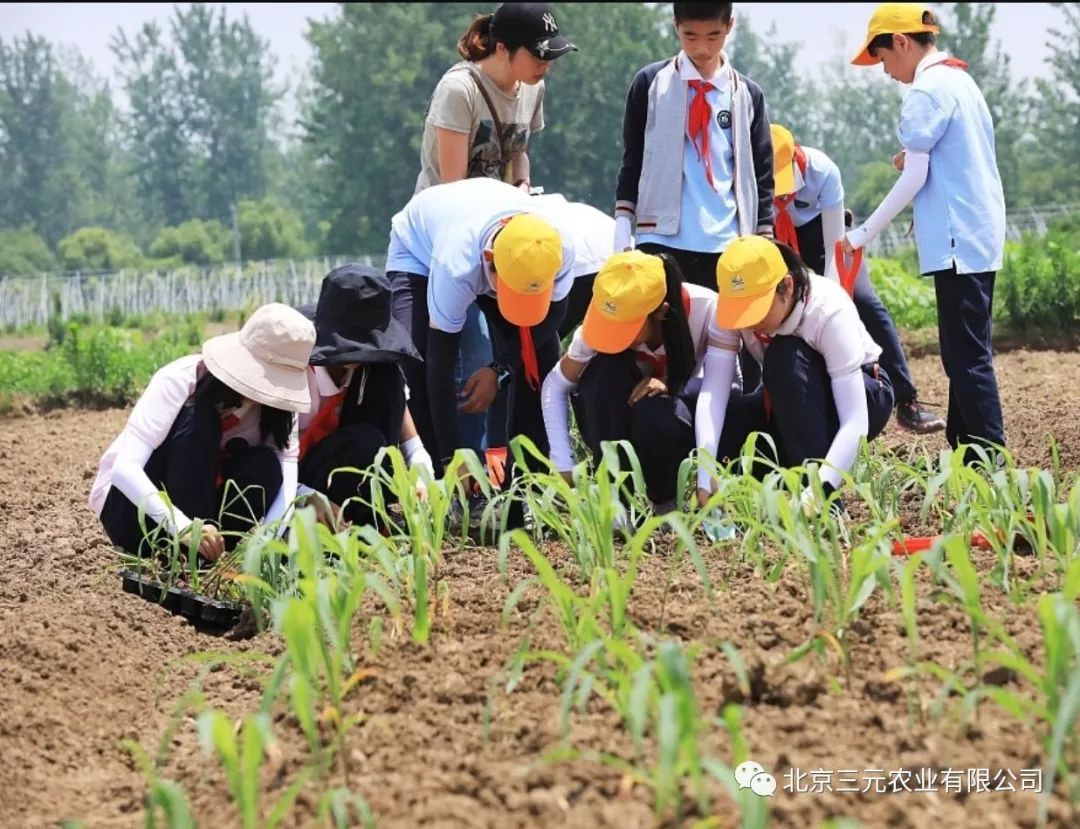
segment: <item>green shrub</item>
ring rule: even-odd
[[[0,228],[0,275],[32,275],[54,270],[56,263],[44,240],[28,225],[18,228]]]
[[[936,298],[932,283],[927,279],[911,275],[894,259],[873,258],[869,262],[870,278],[880,299],[890,313],[897,327],[911,329],[937,326]]]
[[[308,250],[304,235],[303,224],[296,213],[272,199],[260,201],[241,201],[239,205],[238,222],[241,239],[241,254],[244,260],[262,261],[279,258],[288,258],[304,256]]]
[[[1027,236],[1022,241],[1007,243],[1004,267],[998,275],[995,288],[997,296],[995,316],[1020,331],[1043,329],[1054,331],[1080,328],[1080,241],[1075,233],[1054,231],[1041,238]]]
[[[58,242],[57,252],[61,267],[66,271],[112,271],[137,265],[143,257],[137,247],[128,237],[100,227],[84,227]]]
[[[193,320],[173,327],[148,343],[140,331],[106,326],[84,326],[74,322],[67,322],[62,340],[54,347],[43,351],[0,352],[0,386],[5,392],[47,405],[123,405],[134,400],[156,370],[177,357],[197,351],[201,341],[201,330]]]
[[[217,220],[206,221],[194,219],[185,222],[178,226],[163,228],[148,248],[150,257],[160,263],[206,264],[223,262],[229,257],[233,234]]]

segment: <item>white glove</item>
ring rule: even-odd
[[[427,471],[428,475],[433,479],[434,475],[433,461],[429,453],[424,446],[419,436],[415,436],[404,443],[401,448],[408,469],[418,466]],[[426,493],[427,487],[422,475],[417,484],[417,491],[422,495]]]
[[[615,220],[614,252],[618,253],[626,250],[633,249],[633,242],[631,224],[629,217],[620,214]]]

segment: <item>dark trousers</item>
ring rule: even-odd
[[[351,467],[363,471],[372,466],[379,450],[390,444],[385,434],[375,427],[368,424],[361,423],[338,428],[309,450],[300,464],[299,482],[325,495],[333,502],[343,507],[343,517],[355,525],[375,525],[375,516],[368,503],[371,499],[370,486],[363,486],[369,479],[342,468]]]
[[[417,275],[391,271],[388,275],[392,288],[392,315],[409,331],[416,349],[422,357],[426,357],[428,333],[430,324],[426,297],[427,289],[427,278]],[[440,457],[430,406],[426,375],[426,365],[422,363],[411,363],[404,366],[404,376],[409,388],[409,410],[420,438],[437,464]]]
[[[495,297],[481,296],[475,301],[487,320],[497,359],[512,368],[507,401],[507,443],[520,435],[527,436],[543,454],[547,454],[548,446],[540,399],[540,385],[534,390],[528,383],[520,355],[520,329],[501,317]],[[427,279],[416,275],[394,272],[388,274],[393,288],[392,313],[410,332],[415,346],[423,357],[428,354],[428,332],[430,323],[426,298]],[[457,447],[442,447],[438,445],[433,421],[425,363],[407,367],[405,373],[410,392],[410,410],[419,434],[437,464],[440,458],[450,456]],[[564,299],[553,303],[546,318],[530,330],[536,352],[540,384],[559,359],[561,351],[558,330],[564,319],[568,302]],[[507,462],[505,486],[510,487],[516,478],[516,464],[511,452]],[[511,517],[520,518],[520,505],[516,505]]]
[[[324,494],[333,502],[344,507],[344,518],[355,525],[375,525],[374,515],[369,505],[362,501],[370,501],[370,487],[360,487],[368,479],[353,472],[340,471],[333,475],[334,470],[351,467],[364,471],[372,466],[381,448],[399,443],[405,405],[403,377],[396,363],[366,365],[367,377],[363,384],[363,396],[358,399],[363,366],[355,372],[346,395],[337,429],[307,451],[299,466],[299,481],[309,487]],[[389,491],[383,490],[388,500],[392,500]]]
[[[575,278],[568,298],[566,315],[558,330],[560,340],[564,339],[569,335],[582,323],[592,297],[592,293],[596,275],[594,273]]]
[[[573,401],[575,413],[582,436],[596,464],[601,460],[601,442],[625,440],[631,444],[640,464],[649,499],[656,504],[676,498],[678,468],[695,446],[693,419],[696,396],[662,395],[644,399],[632,405],[627,402],[634,387],[644,378],[631,350],[613,355],[600,354],[594,357],[582,375]]]
[[[897,331],[891,316],[877,295],[869,276],[868,267],[865,258],[855,280],[853,299],[859,316],[871,337],[883,350],[879,363],[885,369],[893,383],[896,403],[900,404],[914,402],[918,397]],[[826,266],[826,253],[824,247],[821,217],[819,216],[796,230],[802,259],[816,274],[824,274]]]
[[[225,533],[225,547],[232,551],[240,537],[265,516],[282,485],[280,462],[274,450],[267,446],[249,446],[242,438],[229,441],[226,458],[219,468],[225,483],[220,487],[216,486],[220,457],[220,416],[213,405],[192,403],[182,408],[163,443],[153,451],[143,468],[154,486],[165,491],[173,504],[188,517],[212,521]],[[140,525],[138,508],[115,487],[110,487],[100,519],[111,542],[133,555],[149,555],[152,549]],[[148,535],[158,527],[157,523],[144,513],[143,518]]]
[[[937,300],[940,354],[945,372],[949,380],[949,397],[946,432],[950,446],[975,443],[1005,445],[1003,417],[997,381],[993,365],[992,342],[992,306],[996,272],[961,274],[951,270],[933,273]],[[964,461],[970,464],[977,460],[975,453],[968,451]]]
[[[824,357],[799,337],[782,336],[774,339],[766,350],[763,371],[764,389],[753,393],[733,396],[729,402],[717,457],[722,461],[735,458],[752,432],[768,434],[776,445],[778,457],[766,449],[764,442],[758,441],[757,450],[765,457],[785,467],[803,466],[808,460],[824,460],[839,429],[839,418]],[[868,411],[868,440],[874,439],[886,426],[894,405],[893,389],[887,371],[879,367],[875,378],[872,366],[863,366],[863,375]],[[766,415],[764,391],[768,391],[772,404],[772,415]],[[755,473],[761,475],[760,467]]]
[[[480,296],[476,301],[487,319],[496,353],[501,362],[512,367],[508,396],[507,440],[511,442],[520,435],[530,439],[542,455],[548,455],[549,447],[543,416],[540,392],[544,378],[555,366],[561,355],[559,328],[565,318],[567,301],[552,302],[547,318],[530,330],[537,358],[539,381],[536,389],[529,384],[520,355],[520,328],[504,319],[498,309],[497,300],[490,296]],[[504,487],[511,487],[519,474],[513,453],[508,454]],[[511,529],[520,525],[522,518],[520,503],[515,502],[511,511]]]

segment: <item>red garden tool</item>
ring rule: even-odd
[[[862,247],[855,249],[852,259],[850,269],[847,264],[842,241],[836,241],[834,249],[834,255],[841,286],[845,289],[849,296],[853,298],[854,285],[862,263],[863,255]]]
[[[943,536],[905,536],[901,539],[893,542],[892,549],[892,554],[896,556],[911,555],[929,550]],[[975,531],[971,535],[969,541],[970,547],[979,549],[988,550],[992,549],[992,543],[986,534],[980,531]],[[1000,541],[1004,536],[1004,530],[994,530]],[[1029,513],[1026,518],[1030,522],[1034,522],[1034,515]]]
[[[913,555],[920,552],[924,552],[932,548],[935,543],[944,536],[906,536],[902,539],[894,541],[892,547],[892,555],[897,556]],[[991,549],[991,544],[989,540],[983,533],[977,531],[972,533],[969,541],[971,548],[986,549]]]

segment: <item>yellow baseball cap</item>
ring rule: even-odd
[[[666,292],[666,275],[663,262],[659,257],[634,250],[612,254],[605,262],[595,278],[592,297],[584,318],[582,335],[587,345],[599,352],[613,354],[622,352],[630,346],[640,331],[647,317],[663,303]]]
[[[773,123],[771,127],[774,161],[774,196],[785,196],[795,191],[794,167],[795,149],[795,143],[793,135],[786,127]]]
[[[868,47],[874,38],[883,34],[907,34],[925,32],[938,33],[937,17],[928,6],[916,3],[886,3],[878,6],[869,23],[865,42],[850,63],[859,66],[870,66],[879,63],[880,59],[869,54]]]
[[[759,236],[742,236],[733,241],[719,258],[716,269],[718,293],[716,320],[721,327],[729,329],[749,328],[759,323],[769,312],[777,285],[789,272],[778,247],[769,239]]]
[[[552,225],[534,214],[522,213],[510,218],[496,236],[493,245],[493,263],[496,274],[496,295],[499,311],[507,321],[520,327],[531,327],[543,321],[549,310],[556,276],[562,266],[563,250],[560,235]]]

